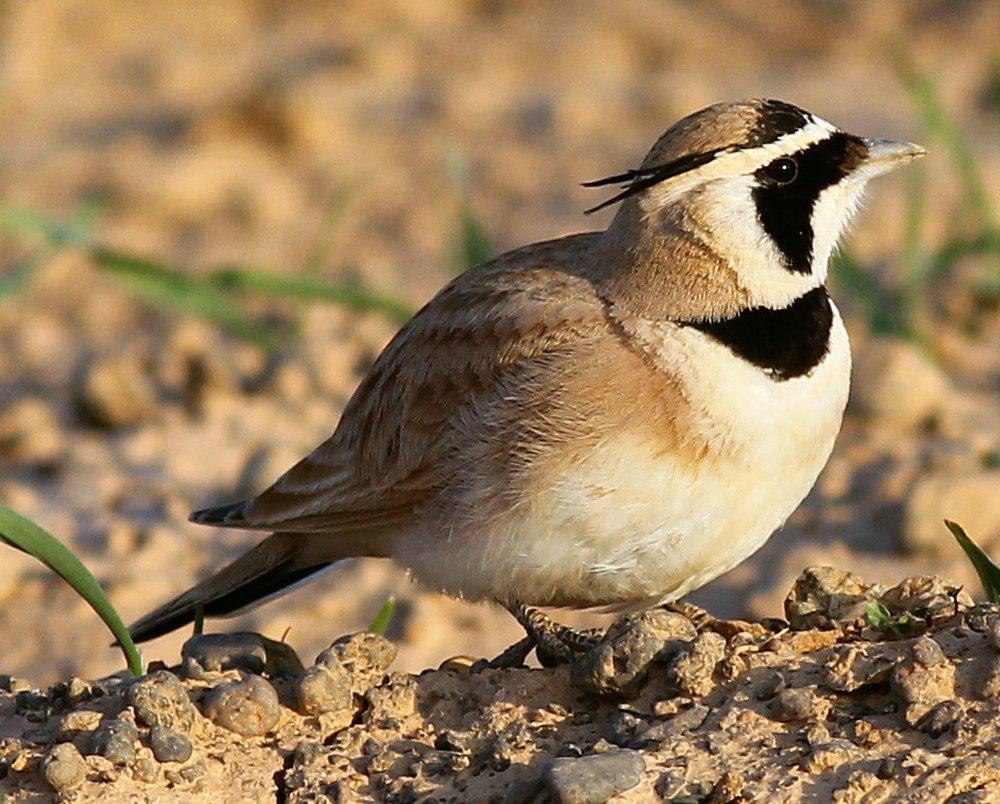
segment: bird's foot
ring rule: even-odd
[[[536,645],[534,638],[530,636],[526,636],[510,646],[493,659],[488,662],[489,667],[495,669],[505,669],[522,667],[531,651]]]
[[[556,622],[538,610],[517,603],[507,608],[527,632],[525,639],[511,647],[494,661],[505,658],[511,653],[510,660],[524,651],[520,660],[521,664],[533,645],[539,661],[543,666],[548,667],[572,662],[577,656],[589,650],[600,642],[603,632],[599,629],[589,629],[585,631],[577,631]]]
[[[710,630],[714,623],[718,622],[716,618],[703,608],[687,602],[681,601],[676,601],[671,603],[663,604],[663,608],[669,611],[679,614],[687,619],[695,626],[696,630],[700,633],[705,630]]]

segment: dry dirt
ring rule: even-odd
[[[965,133],[996,208],[1000,164],[996,64],[1000,9],[995,2],[689,2],[666,0],[520,3],[443,0],[324,3],[229,2],[136,4],[38,1],[4,3],[0,17],[0,190],[3,201],[67,220],[95,193],[105,200],[95,237],[117,248],[198,271],[233,263],[362,282],[418,306],[447,281],[454,259],[458,211],[466,195],[498,250],[605,224],[608,214],[581,216],[597,199],[577,183],[633,166],[666,124],[717,99],[766,95],[787,98],[859,133],[922,141],[918,113],[891,66],[890,45],[902,43],[937,83],[944,105]],[[300,336],[271,356],[196,319],[150,309],[72,249],[45,259],[27,288],[0,301],[0,500],[68,541],[104,584],[126,621],[136,617],[243,550],[254,537],[188,525],[188,511],[258,491],[331,431],[346,399],[395,327],[383,318],[330,307],[248,302],[252,313],[299,324]],[[939,522],[944,515],[960,521],[988,548],[1000,552],[1000,315],[977,289],[998,270],[994,258],[968,257],[928,290],[922,344],[873,335],[856,299],[834,287],[850,329],[856,360],[854,392],[835,455],[806,503],[758,555],[693,597],[718,617],[774,618],[793,579],[809,564],[849,567],[874,582],[933,572],[978,590],[973,573]],[[398,649],[393,670],[416,673],[452,655],[493,656],[520,635],[507,613],[422,592],[388,564],[366,560],[224,627],[285,639],[303,656],[314,656],[338,635],[366,628],[389,593],[400,601],[388,635]],[[24,556],[0,553],[0,671],[36,684],[106,676],[122,666],[100,622],[59,580]],[[593,741],[601,725],[571,724],[577,701],[563,671],[496,670],[470,675],[437,672],[415,678],[421,713],[400,730],[424,745],[435,686],[480,701],[483,735],[534,712],[556,732],[540,749],[535,730],[511,762],[539,769],[560,742]],[[876,186],[850,242],[862,263],[889,283],[901,283],[905,176]],[[315,789],[315,758],[306,750],[302,780],[282,764],[300,739],[322,743],[329,733],[283,707],[275,736],[240,742],[241,761],[259,762],[253,796],[273,796],[279,770],[288,791]],[[763,716],[776,747],[750,757],[800,763],[795,795],[811,796],[811,745],[800,727],[773,724],[757,699],[723,701],[718,687],[703,737],[739,746],[742,711]],[[959,181],[939,142],[930,142],[923,248],[934,249],[966,218]],[[916,779],[952,773],[952,758],[930,767],[947,750],[919,730],[889,731],[886,745],[862,738],[865,759],[837,763],[863,775],[905,747],[918,749]],[[646,756],[644,794],[668,772],[684,778],[688,796],[723,773],[710,747],[682,774]],[[959,701],[974,723],[985,706],[962,680],[991,650],[976,636],[967,660],[942,629],[942,646],[959,667]],[[220,756],[238,750],[202,719],[195,747],[208,779],[223,778],[203,740],[220,739]],[[803,654],[754,653],[807,683],[806,667],[822,662],[815,646]],[[35,251],[23,239],[0,231],[0,279]],[[147,658],[175,661],[186,635],[173,635],[147,646]],[[468,165],[464,184],[449,173],[456,151]],[[608,618],[561,612],[560,620],[588,625]],[[332,764],[330,783],[366,770]],[[448,710],[434,729],[474,715]],[[957,732],[971,750],[990,738]],[[834,740],[855,736],[826,724]],[[883,786],[910,778],[892,771]],[[662,695],[654,678],[644,695]]]
[[[791,801],[883,802],[996,801],[1000,795],[1000,610],[993,604],[972,606],[968,596],[938,578],[913,578],[885,591],[844,572],[815,567],[801,576],[784,604],[788,621],[770,620],[765,625],[712,619],[658,610],[619,619],[601,643],[570,665],[547,669],[497,668],[459,656],[418,675],[390,671],[395,649],[384,637],[363,633],[342,638],[305,670],[287,647],[244,634],[237,647],[193,638],[181,664],[134,681],[121,675],[90,684],[77,678],[40,692],[18,680],[0,676],[0,797],[11,804],[54,795],[61,800],[148,801],[210,798],[217,801],[571,802],[668,800],[678,802]],[[864,611],[879,599],[896,618],[884,631],[871,628]]]

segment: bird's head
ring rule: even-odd
[[[606,236],[620,243],[631,241],[638,256],[673,259],[672,272],[694,271],[691,292],[706,292],[698,283],[706,264],[717,266],[715,281],[729,284],[719,316],[747,306],[781,307],[825,281],[830,254],[858,206],[867,181],[926,153],[920,145],[852,135],[800,108],[781,101],[767,99],[718,104],[702,109],[671,126],[656,142],[638,169],[585,184],[589,186],[622,185],[619,193],[593,209],[624,201]]]

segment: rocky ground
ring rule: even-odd
[[[872,301],[836,273],[832,290],[849,326],[855,358],[854,386],[843,433],[812,495],[758,555],[697,594],[693,601],[723,620],[698,637],[664,614],[639,624],[647,647],[675,628],[643,687],[614,701],[596,675],[619,647],[590,658],[591,680],[568,669],[481,669],[473,659],[421,674],[449,656],[493,657],[520,636],[507,612],[446,599],[415,587],[387,562],[360,561],[273,605],[217,627],[262,634],[238,671],[180,665],[163,693],[191,715],[154,731],[118,676],[122,661],[98,619],[61,581],[27,557],[0,547],[0,671],[18,678],[0,683],[3,791],[18,798],[51,794],[44,770],[72,796],[133,794],[250,798],[436,794],[529,797],[589,774],[636,781],[627,798],[758,796],[780,775],[788,798],[854,797],[950,790],[990,799],[991,642],[982,610],[940,611],[928,631],[948,661],[906,631],[814,627],[825,621],[772,622],[792,581],[809,565],[848,567],[888,589],[902,577],[936,574],[978,590],[971,568],[940,522],[947,515],[1000,555],[1000,342],[995,253],[968,254],[938,276],[921,277],[922,257],[978,230],[945,140],[929,136],[889,54],[898,46],[929,76],[983,178],[985,204],[995,210],[1000,176],[995,2],[914,2],[595,0],[582,3],[443,0],[281,4],[224,0],[195,4],[37,0],[3,4],[0,38],[0,500],[63,538],[100,579],[125,620],[134,619],[244,550],[256,537],[189,525],[188,511],[257,492],[330,433],[349,395],[398,324],[338,306],[241,299],[245,313],[289,335],[268,351],[193,315],[150,305],[77,248],[48,250],[9,222],[11,210],[30,209],[64,223],[101,210],[90,228],[97,242],[199,275],[232,264],[365,285],[415,308],[446,282],[455,268],[460,209],[468,202],[497,250],[606,224],[610,212],[581,216],[597,199],[577,183],[633,166],[667,124],[710,101],[760,95],[784,97],[859,133],[925,142],[924,199],[916,231],[907,235],[907,201],[917,166],[876,186],[849,242],[864,272],[898,295]],[[348,668],[336,649],[320,669],[302,671],[289,656],[315,657],[338,634],[364,631],[390,593],[398,602],[387,636],[395,649],[392,684],[381,684],[387,653]],[[954,677],[954,688],[927,694],[944,707],[926,722],[888,665]],[[828,681],[827,662],[872,663],[872,680],[847,691]],[[882,326],[915,281],[919,290],[909,339]],[[268,724],[265,735],[239,735],[221,724],[233,706]],[[188,634],[175,634],[145,646],[147,660],[175,663]],[[320,714],[303,712],[301,673],[338,703]],[[565,623],[608,625],[609,617],[559,612]],[[249,672],[265,681],[212,693]],[[16,293],[10,289],[26,265],[34,269]],[[682,668],[713,665],[693,682]],[[786,721],[787,705],[809,713]]]
[[[118,675],[94,682],[74,678],[43,691],[10,676],[0,677],[0,799],[13,803],[57,795],[59,800],[148,801],[206,796],[218,801],[409,801],[582,802],[667,800],[677,802],[794,801],[881,802],[993,801],[1000,797],[1000,610],[993,604],[974,605],[966,593],[936,577],[910,578],[887,590],[846,572],[816,567],[801,574],[785,601],[785,617],[758,623],[715,619],[692,607],[622,616],[598,644],[568,665],[542,669],[492,667],[488,661],[458,656],[417,675],[392,670],[396,647],[380,635],[363,632],[340,638],[305,668],[288,645],[250,633],[194,637],[185,644],[179,665],[157,666],[139,680]],[[868,611],[878,600],[892,617],[876,621]]]
[[[968,139],[990,194],[1000,165],[993,67],[996,3],[767,3],[781,37],[742,2],[594,2],[569,15],[560,3],[405,2],[296,4],[278,14],[259,4],[222,0],[196,6],[36,2],[5,5],[0,34],[0,189],[4,203],[69,221],[96,192],[105,201],[93,235],[110,246],[198,271],[229,263],[302,272],[333,281],[354,279],[417,306],[446,281],[452,266],[458,204],[464,193],[498,250],[604,223],[610,213],[581,217],[596,198],[576,183],[633,165],[668,122],[715,99],[768,94],[792,100],[858,132],[922,140],[916,108],[887,59],[886,40],[904,39]],[[196,318],[148,307],[80,252],[68,248],[43,259],[28,284],[0,301],[0,500],[67,540],[105,585],[125,620],[134,619],[246,548],[255,537],[188,525],[188,511],[257,492],[333,430],[339,410],[397,324],[334,306],[248,302],[248,311],[300,330],[271,355]],[[820,562],[855,568],[880,582],[932,571],[970,585],[975,578],[939,520],[956,518],[987,547],[999,546],[1000,319],[995,300],[976,289],[997,270],[995,257],[968,256],[924,291],[922,341],[874,335],[860,300],[843,287],[833,289],[850,328],[856,360],[854,398],[834,456],[811,497],[757,557],[706,588],[695,600],[718,616],[771,617],[801,567]],[[503,610],[454,602],[417,589],[384,562],[362,562],[231,625],[286,639],[305,655],[316,654],[336,634],[365,628],[390,593],[399,601],[391,632],[401,669],[417,671],[452,653],[493,655],[517,637],[517,627]],[[6,550],[0,563],[0,669],[45,684],[73,674],[98,678],[121,666],[96,617],[59,581],[27,558]],[[903,282],[903,175],[877,186],[850,242],[865,270],[892,284]],[[922,247],[936,249],[968,216],[943,144],[929,141]],[[0,278],[38,255],[36,242],[0,228]],[[449,177],[450,154],[458,148],[469,166],[464,190]],[[177,654],[182,637],[167,637],[146,649],[151,658]]]

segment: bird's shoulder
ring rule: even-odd
[[[408,433],[415,445],[421,440],[414,435],[432,430],[496,380],[509,366],[607,328],[607,312],[589,277],[596,236],[584,234],[531,245],[503,255],[457,278],[439,293],[390,341],[348,404],[333,440],[349,449],[362,466],[379,475],[401,458],[404,465],[417,456],[406,456],[402,443]]]

